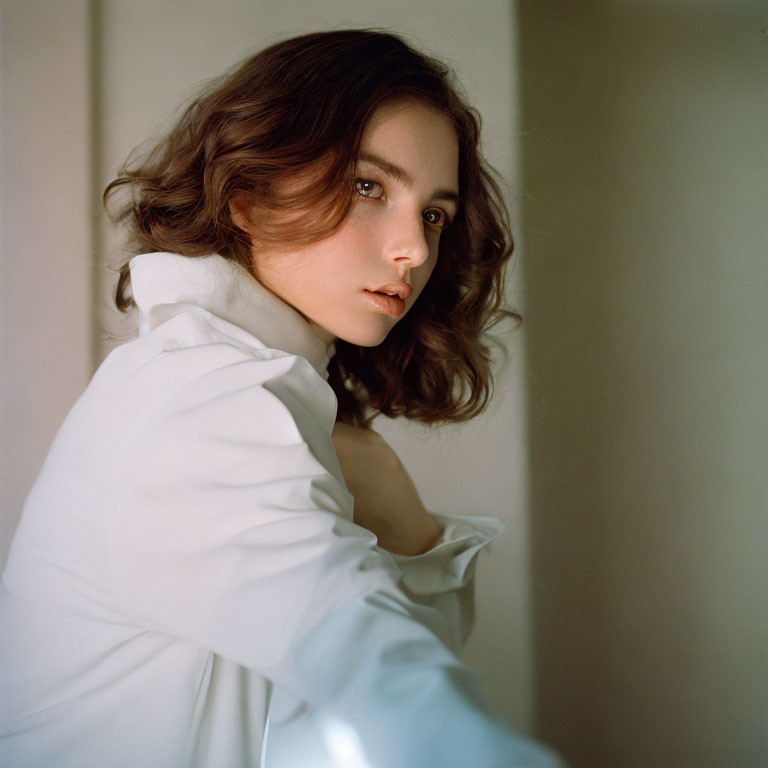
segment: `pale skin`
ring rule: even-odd
[[[355,189],[359,197],[341,226],[331,236],[305,247],[253,251],[254,271],[261,283],[300,312],[307,320],[313,332],[328,345],[339,339],[362,346],[377,346],[416,301],[436,265],[440,235],[458,210],[458,139],[449,118],[432,107],[412,100],[398,100],[381,105],[370,119],[363,133]],[[392,448],[374,431],[337,422],[332,437],[348,489],[354,497],[354,522],[376,534],[380,546],[394,553],[413,556],[431,549],[441,532],[419,498],[413,482]],[[404,283],[411,288],[402,313],[396,316],[382,311],[367,295],[381,286]],[[251,212],[234,200],[230,205],[234,222],[250,235],[253,231]]]
[[[431,548],[440,536],[441,531],[422,503],[411,479],[394,451],[378,432],[337,422],[332,437],[348,489],[354,498],[354,519],[357,524],[373,532],[377,537],[379,546],[391,552],[411,556],[423,553]]]

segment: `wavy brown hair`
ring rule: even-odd
[[[466,420],[486,408],[492,391],[491,354],[486,331],[504,317],[520,317],[503,306],[503,267],[513,251],[508,216],[499,187],[479,151],[480,116],[460,95],[449,67],[416,51],[394,34],[371,30],[343,30],[295,37],[261,51],[207,87],[185,110],[165,138],[137,162],[126,164],[104,192],[104,201],[114,221],[128,225],[132,252],[167,251],[194,257],[216,252],[253,272],[252,253],[259,243],[300,245],[315,242],[335,232],[353,205],[355,171],[363,129],[375,110],[390,99],[408,97],[440,109],[453,122],[459,139],[459,184],[462,201],[457,217],[441,235],[437,265],[418,301],[378,347],[360,347],[339,339],[329,370],[329,381],[339,399],[338,419],[354,424],[368,424],[377,412],[431,423]],[[256,235],[250,237],[233,223],[229,203],[237,198],[262,210]],[[121,266],[115,302],[122,312],[132,305],[128,264]],[[120,188],[130,192],[116,206],[113,197]]]

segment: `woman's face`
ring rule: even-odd
[[[337,338],[365,347],[379,345],[397,321],[411,308],[427,282],[436,263],[441,232],[456,214],[458,206],[458,139],[450,120],[436,109],[412,100],[399,100],[385,104],[375,112],[364,130],[356,175],[354,205],[337,232],[319,242],[293,249],[259,250],[253,253],[255,273],[262,284],[306,316],[314,332],[328,345]]]

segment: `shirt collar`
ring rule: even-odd
[[[139,336],[145,335],[176,313],[176,305],[200,307],[250,333],[266,346],[304,357],[326,379],[328,363],[335,350],[333,344],[328,348],[313,332],[305,318],[293,308],[263,286],[245,269],[238,264],[217,254],[198,257],[190,257],[164,252],[140,254],[130,261],[131,284],[135,303],[139,312]]]

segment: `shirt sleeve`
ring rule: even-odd
[[[401,585],[401,572],[393,558],[377,548],[374,535],[352,523],[352,499],[344,487],[330,435],[333,420],[332,393],[303,359],[287,356],[256,360],[245,356],[180,382],[160,403],[152,404],[128,432],[109,516],[112,538],[112,591],[119,610],[142,627],[193,641],[243,666],[253,668],[319,710],[357,738],[370,768],[441,766],[556,766],[556,760],[548,751],[516,735],[499,719],[482,693],[477,678],[452,654],[449,622],[437,608],[412,600]],[[198,370],[184,359],[184,370]],[[409,577],[416,587],[423,577]]]
[[[431,512],[433,518],[442,532],[438,540],[430,550],[419,555],[411,556],[396,554],[392,555],[401,572],[401,588],[413,601],[433,607],[441,612],[446,619],[451,636],[451,649],[458,655],[469,636],[474,622],[475,574],[479,555],[503,529],[503,524],[495,518],[484,516],[454,515]]]

